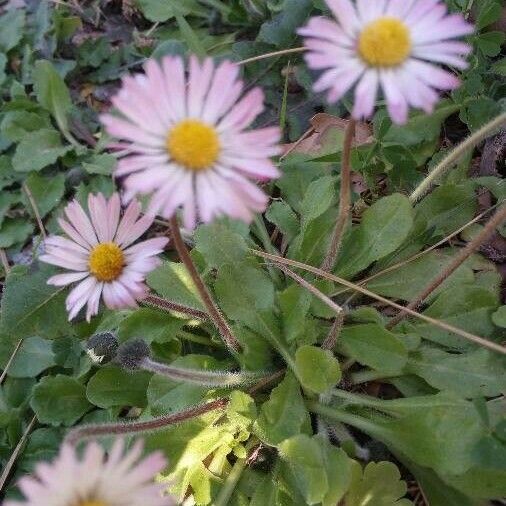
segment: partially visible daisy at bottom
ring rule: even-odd
[[[125,177],[126,198],[139,194],[152,194],[147,211],[170,219],[179,207],[183,208],[183,221],[186,228],[193,229],[198,221],[209,222],[223,214],[249,223],[256,213],[264,211],[270,199],[253,181],[266,181],[281,176],[270,158],[279,154],[280,129],[275,127],[248,129],[264,108],[264,95],[261,89],[256,87],[244,94],[245,84],[239,77],[240,67],[228,60],[216,65],[210,57],[201,62],[192,55],[187,76],[183,59],[176,57],[166,57],[160,63],[150,59],[145,66],[145,74],[124,77],[121,91],[111,100],[119,115],[106,114],[100,117],[108,133],[121,142],[115,144],[123,150],[114,176]]]
[[[33,476],[22,477],[18,484],[25,501],[6,501],[3,506],[171,506],[177,504],[171,496],[162,495],[166,485],[154,483],[155,477],[168,465],[161,452],[153,453],[141,460],[142,444],[139,440],[130,451],[125,452],[123,440],[117,439],[107,457],[101,446],[95,442],[88,443],[81,458],[71,445],[63,445],[56,459],[51,463],[40,463],[36,466]]]
[[[63,218],[58,220],[60,226],[67,236],[49,236],[45,242],[45,254],[40,256],[41,261],[66,269],[72,272],[52,276],[48,281],[48,285],[63,286],[78,283],[72,290],[66,300],[66,307],[71,321],[86,304],[86,318],[89,322],[92,316],[97,314],[101,297],[109,309],[137,307],[137,301],[141,300],[148,294],[148,289],[144,282],[146,275],[161,263],[157,257],[163,250],[169,239],[162,237],[153,238],[134,244],[148,229],[154,220],[152,216],[141,216],[141,205],[135,200],[130,203],[120,221],[121,208],[119,195],[115,193],[108,201],[102,194],[90,194],[88,200],[89,216],[76,200],[66,205],[65,212],[68,221]]]
[[[433,64],[444,64],[460,69],[468,67],[465,58],[472,50],[471,45],[451,39],[471,34],[474,29],[461,14],[448,14],[446,5],[439,0],[357,0],[356,5],[350,0],[325,0],[337,21],[322,17],[315,17],[297,32],[305,37],[306,61],[310,68],[325,71],[313,87],[318,92],[328,90],[328,102],[336,102],[356,84],[352,115],[357,119],[370,117],[373,112],[379,88],[383,91],[389,113],[395,123],[402,124],[407,121],[409,106],[431,113],[439,98],[438,90],[452,90],[459,86],[459,79],[452,73]]]

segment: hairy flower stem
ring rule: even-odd
[[[197,289],[210,318],[219,331],[225,343],[233,353],[238,353],[241,349],[240,343],[233,334],[231,329],[212,298],[199,273],[181,236],[179,225],[175,215],[170,220],[170,228],[175,247],[181,260],[186,267]]]
[[[330,330],[321,347],[328,350],[333,351],[337,343],[338,338],[344,322],[344,310],[335,318]]]
[[[326,256],[321,266],[322,270],[328,272],[332,271],[341,247],[343,236],[347,226],[351,207],[351,151],[355,133],[356,121],[352,118],[350,118],[345,131],[342,159],[341,170],[340,195],[338,216],[332,237],[330,246]]]
[[[153,306],[157,308],[161,309],[165,311],[172,311],[187,315],[193,318],[202,320],[206,320],[209,318],[207,313],[166,299],[151,294],[141,301],[141,302],[147,305]]]
[[[461,249],[459,253],[441,273],[436,278],[431,281],[418,297],[408,304],[407,309],[412,310],[416,310],[424,301],[435,290],[459,267],[486,241],[492,236],[498,226],[502,224],[506,219],[506,204],[503,204],[490,219],[482,230],[465,248]],[[388,323],[387,328],[392,328],[405,318],[407,315],[405,311],[402,311]]]
[[[157,374],[165,376],[175,381],[191,383],[213,388],[236,388],[251,385],[267,375],[250,372],[240,372],[236,373],[227,371],[206,371],[191,369],[187,369],[171,366],[157,362],[149,358],[144,358],[140,364],[140,368]]]
[[[412,202],[416,202],[422,198],[430,189],[436,180],[443,175],[457,163],[462,156],[469,150],[474,148],[493,133],[497,129],[506,123],[506,113],[502,113],[469,137],[445,157],[437,166],[432,169],[428,175],[409,197]]]
[[[149,432],[163,429],[167,427],[201,415],[214,410],[225,408],[229,401],[229,398],[221,398],[208,403],[198,405],[179,412],[159,417],[151,420],[147,420],[124,423],[90,424],[78,427],[69,431],[65,439],[65,443],[75,446],[79,441],[104,436],[114,436]]]
[[[71,445],[75,445],[82,440],[108,436],[134,434],[161,430],[167,427],[190,419],[212,411],[225,408],[229,402],[229,398],[224,397],[210,402],[191,407],[179,412],[166,415],[150,420],[121,423],[93,424],[77,427],[68,432],[65,442]],[[256,384],[247,390],[247,394],[254,395],[261,391],[267,386],[277,381],[287,372],[283,369],[274,373],[269,376],[262,379]]]

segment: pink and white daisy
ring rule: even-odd
[[[464,57],[470,53],[472,46],[452,39],[473,33],[473,27],[459,14],[448,15],[446,5],[439,0],[357,0],[356,5],[350,0],[325,0],[335,17],[336,21],[316,16],[297,32],[305,37],[305,45],[308,51],[305,56],[308,65],[313,69],[326,69],[314,86],[316,92],[328,90],[328,102],[336,102],[356,84],[354,104],[352,115],[357,119],[370,117],[373,112],[379,87],[383,92],[390,116],[395,123],[402,124],[407,121],[409,106],[422,109],[428,113],[432,112],[439,98],[437,90],[452,90],[459,86],[459,80],[455,75],[432,63],[440,63],[460,69],[466,68],[467,64]]]
[[[146,232],[153,222],[153,216],[144,216],[139,218],[141,210],[140,204],[135,200],[131,202],[120,221],[120,198],[116,192],[108,201],[101,193],[94,195],[90,194],[88,200],[89,217],[79,203],[75,200],[66,206],[65,213],[68,221],[62,218],[58,220],[60,226],[67,236],[49,236],[45,242],[45,254],[40,256],[41,261],[67,269],[74,272],[52,276],[48,281],[48,285],[63,286],[79,282],[66,298],[66,307],[71,321],[87,303],[86,319],[90,321],[92,315],[97,315],[101,296],[108,308],[117,309],[137,306],[137,301],[142,299],[147,295],[148,289],[144,282],[146,275],[160,264],[158,256],[163,250],[169,239],[162,237],[153,238],[134,244],[133,243]]]
[[[19,482],[19,487],[26,500],[22,502],[7,500],[3,506],[171,506],[176,504],[172,497],[163,495],[164,485],[154,483],[157,474],[165,468],[167,463],[161,452],[156,452],[141,460],[142,442],[136,443],[130,451],[124,452],[123,440],[118,439],[114,444],[107,458],[102,446],[94,442],[88,444],[81,459],[71,445],[64,445],[53,463],[41,463],[37,465],[33,476],[24,476]]]
[[[149,60],[145,66],[145,74],[124,77],[122,90],[111,101],[121,116],[106,114],[101,118],[109,134],[123,141],[118,145],[124,149],[115,176],[125,176],[126,200],[137,194],[153,194],[147,211],[169,218],[182,206],[185,228],[193,229],[198,221],[208,222],[221,214],[249,222],[255,213],[265,210],[269,199],[250,179],[265,181],[280,175],[270,158],[281,152],[279,147],[280,131],[275,127],[247,130],[264,108],[261,88],[255,88],[243,95],[244,83],[239,77],[239,66],[227,60],[216,66],[210,57],[201,62],[192,55],[187,75],[182,58],[166,57],[160,62]]]

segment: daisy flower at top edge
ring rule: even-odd
[[[89,443],[84,450],[82,457],[78,456],[75,449],[69,445],[64,445],[53,463],[38,463],[32,476],[23,476],[19,482],[19,487],[24,496],[24,501],[6,501],[4,506],[170,506],[177,504],[173,497],[162,495],[166,485],[154,483],[155,476],[165,468],[167,463],[161,452],[153,453],[141,460],[142,443],[138,442],[128,451],[124,451],[123,440],[117,439],[107,457],[102,447],[96,442]]]
[[[90,321],[92,315],[97,315],[101,296],[108,308],[117,309],[137,306],[136,301],[141,300],[147,295],[148,289],[144,283],[146,275],[161,263],[157,256],[161,253],[169,239],[164,237],[157,237],[134,244],[136,240],[146,232],[153,222],[153,217],[145,215],[139,218],[142,206],[135,200],[131,201],[120,221],[120,199],[117,192],[108,200],[100,193],[88,197],[88,215],[77,201],[69,202],[64,211],[67,219],[59,218],[58,223],[67,236],[50,236],[44,241],[45,253],[39,257],[41,261],[66,269],[73,272],[53,276],[47,280],[49,285],[64,286],[79,282],[71,291],[66,300],[66,307],[71,321],[87,303],[86,319]]]
[[[270,158],[281,153],[279,145],[280,133],[278,126],[251,130],[247,129],[264,108],[264,96],[261,88],[255,88],[244,94],[244,83],[239,77],[239,66],[227,60],[217,65],[209,57],[201,62],[194,56],[190,57],[188,74],[181,58],[168,56],[160,62],[149,60],[145,66],[145,73],[124,77],[121,91],[111,101],[120,116],[107,114],[100,117],[108,133],[120,141],[119,146],[124,148],[115,176],[125,177],[126,200],[137,194],[152,194],[147,212],[170,218],[179,207],[183,208],[184,227],[193,229],[198,221],[209,222],[218,216],[226,215],[249,223],[255,213],[265,211],[269,197],[250,180],[266,181],[280,176]]]
[[[298,33],[304,36],[307,50],[305,58],[309,68],[325,70],[313,87],[316,92],[328,90],[328,102],[336,102],[356,84],[352,116],[357,119],[370,117],[373,113],[379,86],[382,90],[390,116],[395,123],[402,124],[407,121],[409,105],[431,114],[439,98],[437,90],[449,90],[457,88],[460,82],[455,75],[433,64],[438,63],[461,69],[468,67],[465,58],[472,50],[471,45],[451,39],[473,33],[473,27],[459,14],[448,14],[446,5],[439,0],[357,0],[356,5],[350,0],[325,0],[337,21],[321,17],[313,17]]]

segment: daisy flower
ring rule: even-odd
[[[6,501],[3,506],[171,506],[176,504],[172,497],[162,495],[165,486],[152,482],[157,474],[165,468],[166,460],[160,452],[156,452],[141,460],[142,442],[137,442],[130,451],[125,452],[123,441],[119,438],[114,444],[107,458],[101,446],[95,442],[89,443],[84,451],[82,458],[77,455],[75,449],[69,445],[64,445],[53,463],[41,463],[37,465],[33,476],[24,476],[19,482],[19,487],[25,498],[24,502]]]
[[[439,0],[357,0],[356,5],[350,0],[325,0],[338,22],[322,17],[315,17],[297,32],[305,37],[305,45],[308,51],[305,56],[308,65],[313,69],[326,69],[314,86],[316,92],[328,90],[328,102],[336,102],[356,84],[353,117],[357,119],[370,117],[373,112],[378,91],[380,87],[386,100],[389,113],[395,123],[402,124],[407,121],[409,105],[431,114],[439,98],[437,90],[452,90],[459,86],[459,81],[455,75],[432,63],[440,63],[460,69],[466,68],[467,64],[463,57],[470,53],[472,46],[452,39],[473,33],[473,27],[459,14],[448,15],[446,5]]]
[[[120,221],[120,198],[116,192],[108,201],[101,193],[96,195],[90,194],[88,200],[89,217],[79,203],[75,200],[67,205],[64,211],[68,221],[63,218],[58,220],[60,226],[68,237],[58,236],[49,236],[45,242],[45,254],[40,256],[41,261],[67,269],[74,272],[56,275],[48,279],[48,285],[63,286],[79,282],[66,298],[66,307],[71,321],[87,303],[86,319],[90,322],[91,316],[98,313],[101,295],[107,307],[113,309],[137,307],[136,301],[144,298],[148,290],[144,282],[146,274],[159,265],[160,261],[157,256],[168,242],[167,238],[159,237],[133,244],[152,225],[153,217],[147,216],[139,217],[141,210],[140,204],[135,200],[131,202]]]
[[[127,176],[124,182],[127,200],[137,194],[152,194],[148,212],[170,218],[178,207],[182,207],[185,228],[193,229],[198,221],[209,222],[217,216],[224,215],[250,222],[254,213],[264,211],[269,199],[250,179],[265,181],[280,175],[270,158],[281,152],[279,146],[280,132],[277,127],[246,130],[263,110],[263,93],[260,88],[255,88],[244,94],[244,83],[239,77],[239,66],[227,60],[216,66],[210,57],[201,62],[192,55],[187,73],[180,57],[166,57],[160,62],[149,60],[145,66],[145,74],[124,77],[121,91],[111,101],[120,116],[107,114],[100,117],[108,133],[122,142],[116,145],[124,149],[115,176]]]

